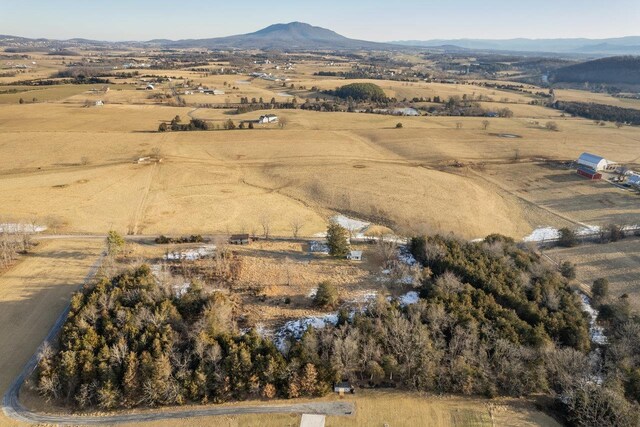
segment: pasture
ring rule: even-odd
[[[0,276],[0,322],[3,326],[0,331],[0,393],[4,394],[6,390],[41,343],[59,315],[68,303],[72,293],[81,286],[92,265],[96,262],[104,244],[101,240],[53,240],[41,242],[33,252]],[[0,414],[0,425],[21,425]]]
[[[226,110],[158,105],[143,99],[144,105],[127,104],[127,96],[146,96],[146,92],[116,88],[105,95],[115,102],[101,107],[82,108],[83,93],[59,102],[0,106],[0,203],[0,216],[16,220],[37,218],[63,225],[66,231],[101,233],[111,226],[124,233],[220,233],[259,229],[262,217],[272,217],[272,234],[288,235],[291,218],[300,217],[305,221],[304,234],[311,235],[323,230],[330,214],[341,211],[386,224],[401,232],[454,232],[465,237],[479,237],[498,231],[520,239],[537,226],[550,225],[556,217],[533,216],[514,189],[529,186],[541,167],[531,164],[534,159],[575,159],[583,151],[592,151],[621,162],[637,162],[637,131],[633,128],[600,127],[587,120],[559,118],[555,110],[521,104],[506,104],[516,113],[512,119],[490,119],[486,130],[482,118],[430,117],[399,117],[367,114],[325,113],[297,110],[270,111],[287,118],[288,126],[259,125],[253,130],[157,133],[157,125],[178,115],[186,122],[193,116],[221,126],[226,120],[254,120],[266,110],[236,115]],[[578,189],[601,194],[618,192],[608,184],[584,182],[566,170],[541,190],[566,188],[568,204],[578,200],[570,195]],[[602,223],[604,219],[588,213],[594,209],[569,210],[570,221]],[[620,194],[620,215],[638,214],[632,194]],[[159,152],[164,162],[152,165],[135,164],[136,159]],[[544,129],[545,120],[555,120],[561,129],[558,133]],[[387,82],[398,91],[413,89],[400,82]],[[513,164],[518,159],[517,165],[492,168],[491,164]],[[506,132],[521,138],[499,137]],[[404,128],[394,129],[399,121]],[[527,196],[534,205],[539,201]]]

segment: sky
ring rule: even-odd
[[[401,1],[379,0],[243,0],[239,1],[196,0],[0,0],[0,34],[61,39],[80,37],[101,40],[148,40],[156,38],[174,39],[218,37],[252,32],[272,24],[299,21],[331,29],[347,37],[375,41],[475,38],[571,38],[576,37],[601,38],[640,35],[640,0],[405,0]]]

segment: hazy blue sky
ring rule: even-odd
[[[408,39],[459,38],[503,38],[526,37],[535,38],[580,37],[601,38],[640,34],[640,0],[402,0],[398,1],[378,0],[269,0],[172,0],[0,0],[0,33],[33,37],[64,38],[79,37],[108,40],[146,40],[154,38],[205,38],[252,32],[273,23],[300,21],[332,29],[348,37],[379,41]]]

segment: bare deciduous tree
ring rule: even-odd
[[[260,218],[260,223],[263,231],[263,235],[265,239],[269,239],[270,235],[271,221],[271,216],[267,213],[263,213]]]
[[[300,217],[296,216],[291,220],[289,224],[291,228],[292,234],[294,238],[298,238],[299,236],[300,230],[304,227],[304,223],[302,219]]]

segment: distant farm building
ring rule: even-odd
[[[598,179],[602,178],[601,172],[613,172],[618,168],[618,164],[596,155],[588,153],[582,153],[578,159],[577,164],[577,173],[580,175],[590,179]]]
[[[343,381],[334,384],[334,392],[337,393],[342,394],[349,393],[354,394],[355,390],[353,386],[347,381]]]
[[[95,105],[96,107],[101,106],[105,105],[103,104],[105,103],[101,100],[97,100],[96,102],[95,100]]]
[[[349,255],[347,255],[347,259],[354,261],[361,261],[362,259],[362,251],[352,250],[354,251],[350,251]]]
[[[276,123],[278,122],[278,118],[277,116],[272,114],[270,114],[261,116],[260,117],[258,120],[258,123],[263,124]]]
[[[224,91],[216,89],[206,89],[202,90],[202,93],[216,95],[224,95],[225,93]]]
[[[626,183],[628,186],[635,187],[640,189],[640,174],[636,174],[634,173],[630,175],[629,175],[627,179]]]
[[[251,241],[249,234],[235,234],[237,235],[233,235],[229,238],[229,242],[230,244],[239,245],[245,245],[250,243]]]
[[[407,116],[420,116],[420,112],[417,110],[413,108],[396,108],[392,110],[392,114],[394,115]]]

